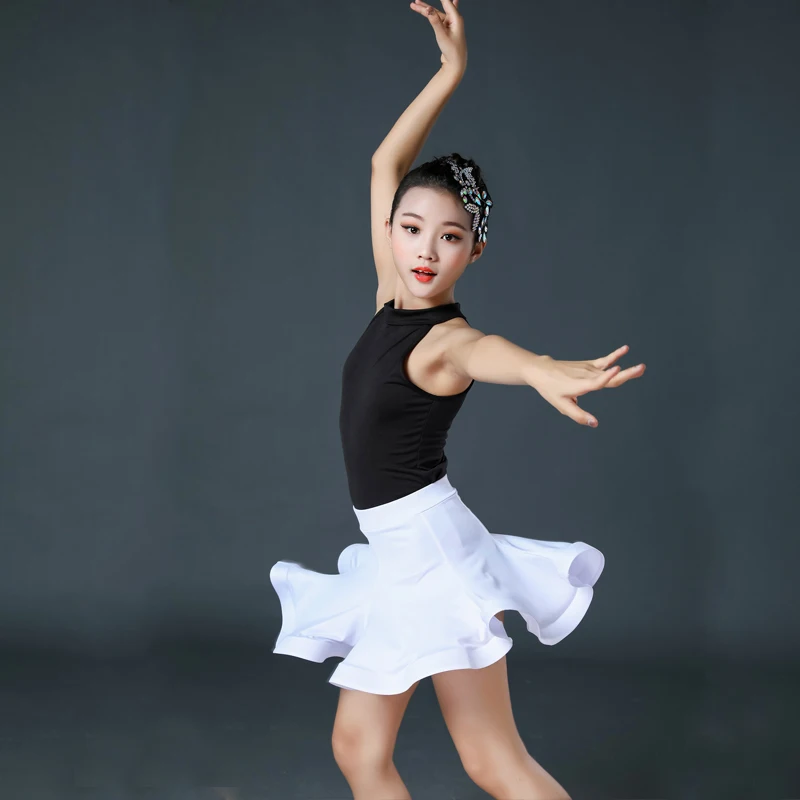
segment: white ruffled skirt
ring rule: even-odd
[[[586,614],[605,560],[601,551],[583,542],[554,542],[489,532],[467,506],[446,477],[396,500],[368,509],[353,509],[368,543],[350,544],[338,557],[338,574],[322,574],[290,561],[278,561],[270,571],[271,582],[281,602],[282,624],[273,652],[319,662],[333,656],[342,658],[328,679],[332,685],[379,694],[398,694],[426,676],[454,669],[485,667],[500,659],[513,645],[502,624],[494,615],[503,610],[516,610],[543,644],[554,645],[574,630]]]

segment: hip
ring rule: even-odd
[[[362,532],[369,542],[370,550],[381,563],[391,567],[392,572],[418,575],[426,564],[432,566],[445,560],[457,565],[485,557],[495,546],[491,535],[484,525],[463,501],[457,490],[445,475],[436,481],[414,492],[384,504],[365,509],[354,509]]]

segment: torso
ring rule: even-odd
[[[385,303],[364,329],[342,365],[339,427],[350,495],[354,507],[363,509],[383,504],[422,488],[446,475],[448,464],[445,448],[450,427],[474,383],[454,374],[445,355],[452,338],[473,330],[457,302],[416,309],[394,309],[394,299]]]

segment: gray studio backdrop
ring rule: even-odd
[[[341,364],[373,313],[375,282],[369,235],[369,158],[396,119],[439,66],[439,54],[430,27],[401,0],[369,4],[194,1],[27,2],[0,5],[0,630],[3,646],[59,648],[99,654],[134,653],[175,640],[275,644],[280,612],[267,572],[281,558],[333,573],[339,550],[362,538],[349,502],[337,426]],[[514,614],[507,621],[516,646],[545,658],[567,655],[604,657],[797,656],[799,614],[793,585],[798,555],[796,358],[798,114],[798,4],[667,2],[463,2],[470,52],[469,72],[436,125],[419,160],[456,150],[481,163],[496,204],[487,252],[460,282],[455,295],[473,326],[560,359],[590,359],[629,343],[625,366],[647,362],[645,379],[582,399],[601,422],[597,431],[577,426],[526,387],[477,384],[450,432],[450,478],[492,532],[593,543],[608,559],[585,622],[556,649],[540,645]]]

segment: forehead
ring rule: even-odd
[[[454,214],[458,214],[457,219],[464,218],[469,219],[470,215],[464,208],[461,200],[450,192],[444,190],[427,187],[413,187],[405,193],[399,205],[400,213],[408,211],[427,217],[443,217],[447,215],[449,219]]]

